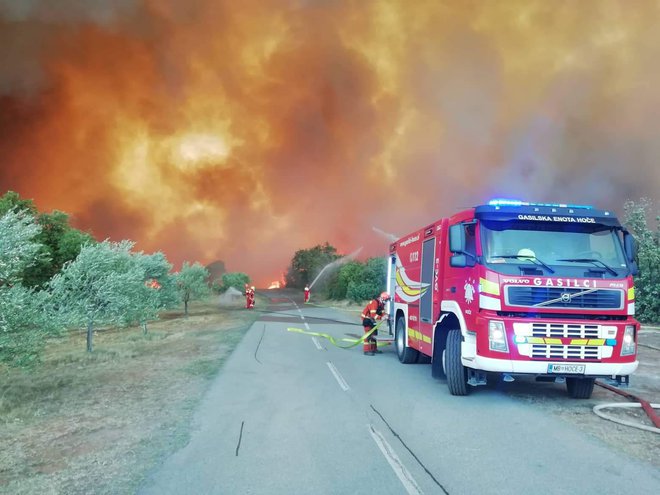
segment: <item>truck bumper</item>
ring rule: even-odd
[[[567,363],[566,361],[515,361],[503,359],[498,359],[488,358],[476,355],[471,359],[462,359],[463,365],[473,369],[489,372],[498,372],[514,374],[548,375],[548,364]],[[579,364],[586,365],[584,376],[625,376],[634,373],[639,364],[639,360],[629,363],[575,362],[570,362],[570,364]]]

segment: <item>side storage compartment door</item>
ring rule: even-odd
[[[426,355],[430,356],[432,352],[433,312],[433,295],[435,244],[435,237],[426,239],[423,243],[422,254],[421,283],[422,293],[420,299],[420,320],[421,342],[421,349]]]

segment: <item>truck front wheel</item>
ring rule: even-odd
[[[461,358],[461,342],[462,340],[461,331],[457,329],[449,330],[447,338],[444,361],[448,387],[451,395],[460,396],[464,396],[468,394],[467,377],[467,369],[462,365]]]
[[[406,364],[416,363],[420,353],[417,350],[410,348],[407,344],[406,325],[403,317],[399,316],[396,321],[395,332],[395,343],[397,355],[400,362]]]
[[[573,378],[567,377],[566,382],[567,390],[570,397],[578,399],[589,399],[591,396],[593,391],[595,380],[594,378]]]

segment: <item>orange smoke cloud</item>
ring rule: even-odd
[[[593,202],[604,207],[619,208],[625,199],[656,195],[660,187],[660,145],[654,134],[660,98],[656,51],[660,45],[657,2],[638,2],[632,10],[624,0],[571,2],[524,1],[494,2],[381,1],[335,2],[320,0],[241,1],[101,0],[51,2],[0,0],[0,59],[7,61],[0,74],[0,190],[14,189],[43,208],[71,212],[78,227],[91,230],[98,238],[134,239],[143,251],[163,250],[172,262],[224,260],[230,271],[245,271],[261,285],[279,278],[296,250],[327,241],[346,253],[365,245],[365,255],[385,254],[387,242],[373,227],[401,234],[458,209],[504,194],[539,201]]]

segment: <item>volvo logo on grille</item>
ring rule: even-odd
[[[572,297],[571,294],[567,293],[562,293],[560,297],[561,301],[565,303],[566,303],[570,302]]]

